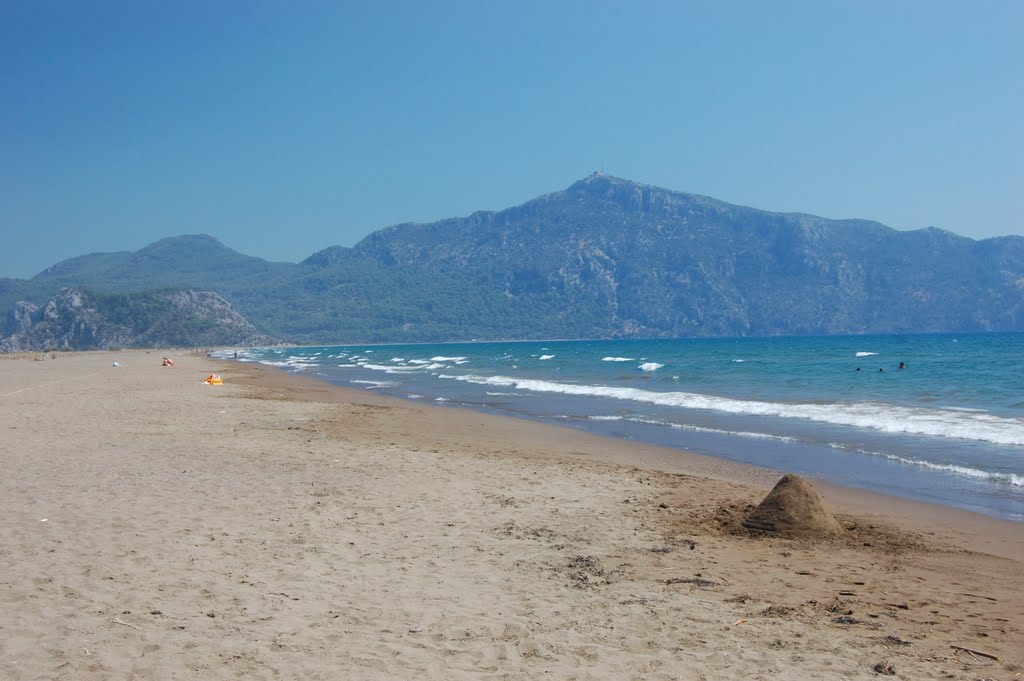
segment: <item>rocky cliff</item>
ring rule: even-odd
[[[261,334],[224,299],[211,291],[170,290],[130,294],[98,294],[75,288],[64,288],[42,306],[22,301],[13,306],[0,327],[0,351],[80,350],[134,347],[239,345],[265,343],[270,339]]]

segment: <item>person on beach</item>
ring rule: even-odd
[[[166,366],[173,367],[174,365],[173,360],[167,357],[164,357],[162,362],[162,366]]]

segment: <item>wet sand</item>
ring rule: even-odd
[[[681,452],[592,436],[573,430],[344,389],[253,365],[221,362],[183,352],[131,351],[0,358],[0,416],[3,516],[0,522],[0,677],[13,679],[532,678],[583,679],[865,679],[888,675],[916,679],[1024,679],[1024,524],[814,483],[845,529],[840,537],[752,537],[740,521],[775,482],[772,473]],[[225,377],[223,387],[201,383],[212,370]],[[159,366],[166,353],[177,366]]]

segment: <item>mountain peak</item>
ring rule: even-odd
[[[715,210],[734,208],[729,204],[711,198],[689,193],[676,191],[641,183],[601,172],[594,172],[573,184],[559,195],[581,201],[595,201],[606,204],[616,204],[628,213],[668,212],[674,216],[680,215],[692,207],[698,205]]]
[[[599,171],[595,171],[571,185],[568,189],[569,192],[580,191],[587,191],[592,192],[596,190],[605,190],[611,188],[641,188],[644,186],[632,181],[607,174]]]
[[[206,234],[188,234],[164,238],[150,244],[137,251],[136,255],[173,251],[182,251],[195,250],[215,252],[230,251],[230,249],[213,236]]]
[[[708,197],[690,193],[668,189],[631,180],[600,172],[593,172],[570,186],[565,192],[569,194],[606,196],[620,201],[627,200],[635,202],[642,199],[649,200],[655,196],[659,202],[674,202],[680,200],[698,200],[702,202],[711,202],[716,204],[729,205],[719,200]]]

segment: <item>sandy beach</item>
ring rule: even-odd
[[[1024,525],[814,482],[843,531],[794,539],[752,534],[741,522],[774,484],[777,474],[665,449],[596,437],[572,430],[343,389],[255,365],[219,361],[184,351],[0,356],[0,500],[0,679],[810,679],[1024,679]],[[223,376],[224,386],[202,383],[212,371]]]

